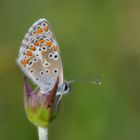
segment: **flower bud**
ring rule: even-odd
[[[33,91],[29,84],[27,80],[27,77],[24,77],[24,101],[25,109],[27,116],[27,117],[31,123],[32,122],[35,126],[39,127],[43,127],[44,128],[48,127],[49,124],[55,119],[59,109],[60,98],[60,94],[59,96],[56,96],[56,94],[59,82],[59,76],[57,79],[54,86],[50,92],[45,94],[40,91],[40,89],[34,90]]]

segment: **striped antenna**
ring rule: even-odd
[[[67,83],[73,83],[78,82],[79,83],[80,82],[89,83],[97,85],[101,85],[102,84],[101,80],[101,76],[97,75],[99,76],[96,76],[94,80],[90,78],[91,79],[77,79],[71,80]]]

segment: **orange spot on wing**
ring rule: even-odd
[[[25,54],[28,56],[32,56],[32,52],[30,51]]]
[[[53,45],[52,47],[54,51],[57,51],[57,46]]]
[[[51,41],[47,41],[46,44],[48,47],[51,47],[52,43]]]
[[[46,30],[46,33],[49,29],[49,27],[47,25],[44,29],[45,32]]]
[[[36,47],[35,46],[28,48],[33,51],[37,50],[36,49]]]
[[[39,34],[43,32],[43,29],[42,28],[38,28],[40,29],[36,30],[35,34]]]
[[[27,66],[25,65],[29,63],[29,59],[24,59],[26,60],[22,60],[21,63],[25,66]]]
[[[39,41],[35,41],[34,44],[37,46],[39,46]]]
[[[45,42],[44,39],[40,39],[40,42],[43,43]]]

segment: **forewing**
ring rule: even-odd
[[[19,56],[17,60],[18,63],[23,72],[29,77],[30,77],[33,82],[43,90],[46,91],[50,90],[53,86],[58,76],[59,76],[59,86],[61,86],[63,82],[63,70],[62,63],[60,55],[59,47],[52,30],[50,25],[49,24],[46,19],[40,19],[32,25],[26,34],[22,42],[19,52]]]

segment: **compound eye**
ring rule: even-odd
[[[69,86],[65,83],[64,91],[67,91],[68,87]]]

